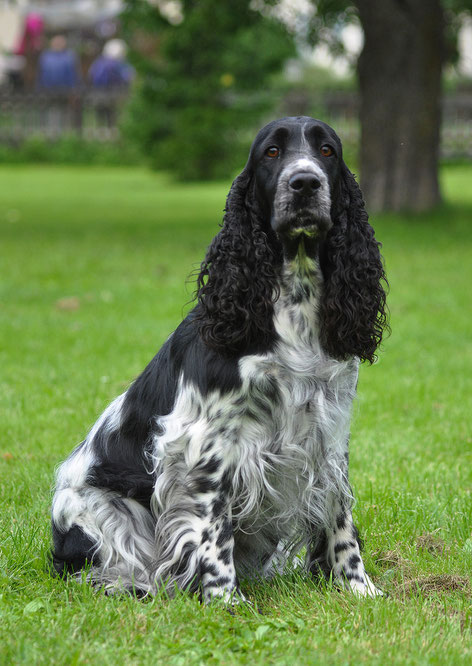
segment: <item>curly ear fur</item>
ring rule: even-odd
[[[210,245],[198,276],[196,293],[200,305],[198,319],[201,336],[206,344],[217,351],[227,354],[256,350],[258,346],[267,344],[274,338],[273,317],[273,303],[277,296],[277,253],[270,241],[257,210],[249,201],[255,198],[249,194],[252,187],[252,174],[247,166],[233,183],[227,199],[222,229]]]
[[[345,359],[353,355],[371,363],[376,359],[375,352],[381,341],[383,330],[387,328],[386,294],[383,285],[388,286],[380,253],[381,244],[374,238],[374,230],[370,225],[360,189],[353,175],[343,163],[341,175],[341,208],[332,212],[333,226],[327,237],[322,257],[325,280],[324,291],[321,306],[321,340],[326,351],[336,358]]]

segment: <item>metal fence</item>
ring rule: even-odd
[[[29,137],[40,135],[52,139],[56,139],[65,134],[74,133],[86,139],[101,141],[116,141],[119,136],[118,122],[127,97],[127,92],[119,90],[105,91],[85,89],[77,91],[37,92],[20,92],[0,91],[0,143],[18,143]]]
[[[357,93],[343,91],[318,93],[305,90],[296,90],[288,93],[282,103],[281,109],[283,114],[292,115],[317,115],[335,126],[338,133],[342,137],[344,146],[354,149],[358,146],[360,131],[358,118],[359,104],[359,97]],[[443,96],[442,103],[442,118],[440,151],[443,158],[457,159],[461,158],[472,159],[472,92],[450,93]]]
[[[443,119],[441,131],[441,153],[443,157],[448,157],[452,158],[461,157],[472,158],[472,92],[470,93],[457,93],[453,95],[445,95],[443,99]]]
[[[128,95],[124,90],[101,91],[85,89],[72,92],[13,92],[0,89],[0,143],[16,144],[29,137],[40,135],[54,140],[65,134],[73,133],[85,139],[103,142],[113,142],[119,139],[119,120]],[[358,94],[349,92],[324,92],[320,94],[306,90],[289,91],[276,105],[281,114],[289,115],[303,114],[320,116],[334,125],[342,136],[345,144],[356,147],[359,137],[358,108]],[[472,158],[472,93],[445,94],[443,101],[443,117],[441,137],[441,155],[447,158]]]

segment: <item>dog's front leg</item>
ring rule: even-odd
[[[348,479],[348,466],[349,460],[347,439],[343,457],[339,461],[338,465],[341,475],[337,475],[336,490],[327,496],[327,504],[325,508],[326,524],[313,531],[313,537],[307,552],[307,562],[309,570],[313,573],[322,572],[327,578],[331,576],[336,584],[362,597],[372,597],[383,594],[372,582],[366,572],[360,550],[360,541],[358,531],[354,523],[352,515],[352,493]]]
[[[234,541],[229,493],[231,485],[231,472],[224,469],[223,461],[216,455],[204,457],[189,469],[171,465],[160,475],[155,493],[155,507],[158,518],[156,528],[156,548],[158,553],[156,575],[158,585],[164,584],[170,591],[174,585],[195,590],[201,584],[204,600],[209,601],[216,597],[232,604],[243,597],[239,591],[233,558]]]
[[[331,575],[336,583],[360,596],[375,596],[383,594],[371,581],[365,570],[360,551],[358,532],[352,517],[350,502],[343,502],[338,498],[334,498],[329,514],[329,525],[325,528],[317,531],[308,550],[308,568],[313,573],[322,572],[327,578]]]
[[[357,529],[354,523],[350,506],[344,508],[339,500],[335,500],[331,527],[328,531],[328,557],[332,564],[332,569],[335,580],[358,595],[371,597],[383,594],[372,582],[365,570],[360,550],[360,542]]]
[[[202,530],[200,548],[200,569],[204,600],[208,602],[217,597],[229,603],[236,603],[243,598],[238,585],[233,558],[234,544],[233,528],[231,518],[231,508],[227,500],[227,496],[224,491],[220,489],[220,493],[213,498],[204,529]]]

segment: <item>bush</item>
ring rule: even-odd
[[[22,142],[14,144],[0,144],[0,163],[46,163],[96,165],[132,165],[142,162],[142,158],[138,150],[133,145],[126,141],[110,142],[101,142],[86,140],[74,134],[68,134],[53,140],[41,135],[34,135],[27,138]]]

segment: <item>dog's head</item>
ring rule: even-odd
[[[251,149],[247,169],[254,174],[255,195],[260,204],[264,217],[269,220],[272,230],[282,239],[302,234],[325,237],[332,225],[331,213],[332,201],[339,183],[342,161],[342,148],[340,140],[332,128],[323,122],[307,117],[295,117],[275,121],[266,126],[258,133]]]
[[[370,226],[361,193],[353,175],[343,161],[341,142],[333,129],[323,122],[307,117],[288,117],[268,124],[255,137],[245,169],[235,180],[228,195],[223,228],[211,244],[198,277],[199,322],[201,335],[206,344],[224,353],[238,353],[267,348],[276,338],[273,323],[273,304],[279,293],[280,271],[284,256],[290,257],[302,241],[318,258],[323,275],[323,283],[319,296],[319,334],[324,349],[335,358],[344,359],[354,356],[373,362],[386,322],[384,272],[378,243]]]

